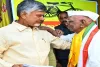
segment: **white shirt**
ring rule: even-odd
[[[88,48],[88,57],[86,65],[86,67],[100,67],[100,29],[94,36],[92,39]],[[87,40],[89,36],[93,29],[94,30],[96,26],[95,24],[89,31],[85,37],[84,38],[82,42],[82,45],[80,51],[79,59],[77,67],[83,67],[83,49]]]
[[[49,65],[48,62],[49,64],[48,60],[48,56],[50,49],[50,45],[51,43],[53,47],[59,49],[65,49],[70,47],[70,42],[64,41],[52,35],[48,32],[44,30],[40,30],[36,28],[35,28],[32,30],[31,28],[27,27],[15,22],[13,22],[13,23],[7,26],[0,29],[0,59],[1,57],[0,62],[0,67],[12,67],[12,65],[17,64],[22,64],[37,65]]]

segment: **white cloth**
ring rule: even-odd
[[[64,40],[66,40],[70,42],[72,42],[72,39],[75,33],[71,33],[73,34],[63,35],[61,35],[60,38]]]
[[[86,67],[100,67],[100,29],[94,36],[89,46],[88,51],[88,59],[86,65]],[[83,67],[83,63],[82,65],[83,62],[83,58],[82,60],[83,56],[83,49],[88,37],[89,37],[89,36],[91,32],[96,26],[95,24],[89,31],[85,37],[84,38],[82,42],[82,45],[80,51],[79,59],[78,63],[78,67]]]
[[[99,16],[98,14],[90,11],[67,11],[68,15],[68,16],[79,15],[86,16],[90,18],[94,21],[96,21]]]

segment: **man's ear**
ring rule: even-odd
[[[81,27],[85,27],[86,26],[86,22],[83,18],[83,20],[81,20]]]
[[[22,11],[20,15],[23,19],[27,19],[26,18],[27,13],[23,11],[23,13]]]

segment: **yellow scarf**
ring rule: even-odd
[[[80,33],[74,35],[72,42],[71,48],[70,51],[69,58],[68,67],[75,67],[77,65],[80,51],[81,44],[82,40],[82,36],[85,30],[84,28]]]

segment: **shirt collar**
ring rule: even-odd
[[[29,27],[27,27],[17,22],[13,21],[12,24],[14,24],[16,28],[20,31],[23,31],[29,28],[32,29]],[[39,28],[37,27],[35,27],[31,30],[39,30]]]
[[[37,27],[35,27],[31,30],[39,30],[39,28]]]

